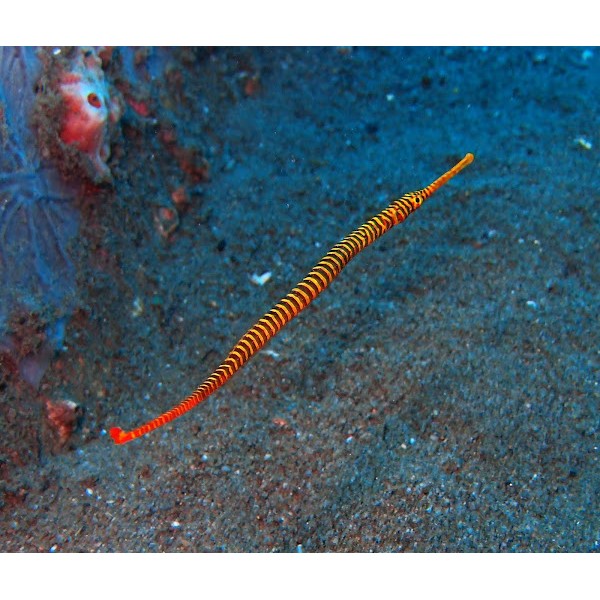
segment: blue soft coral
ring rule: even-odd
[[[78,216],[73,206],[68,189],[55,170],[43,164],[30,123],[32,111],[35,103],[35,83],[39,76],[40,64],[34,48],[0,48],[0,340],[7,335],[7,325],[12,313],[16,311],[35,312],[51,330],[54,324],[65,318],[73,310],[76,289],[74,267],[68,253],[68,246],[78,229]]]

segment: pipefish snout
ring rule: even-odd
[[[405,194],[337,243],[291,291],[257,321],[242,337],[212,374],[193,392],[176,406],[144,424],[128,432],[116,426],[110,430],[110,436],[116,444],[123,444],[142,436],[166,424],[183,415],[205,400],[228,381],[253,356],[290,321],[311,304],[319,294],[325,290],[355,256],[393,227],[407,219],[410,214],[414,212],[433,194],[474,160],[473,154],[468,153],[461,161],[425,188]]]

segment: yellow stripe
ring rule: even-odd
[[[292,291],[303,298],[303,302],[304,306],[305,307],[312,302],[313,298],[300,287],[300,282],[297,287],[295,287]]]

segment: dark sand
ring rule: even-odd
[[[599,136],[600,51],[579,49],[409,49],[223,49],[175,58],[176,76],[156,109],[176,125],[179,142],[202,152],[210,164],[210,182],[193,184],[142,117],[123,119],[110,163],[115,186],[87,200],[76,254],[81,303],[67,326],[64,350],[56,357],[37,391],[5,374],[0,393],[1,459],[0,534],[4,551],[434,551],[597,551],[600,544],[599,475]],[[334,243],[401,194],[425,186],[468,152],[477,160],[406,221],[357,257],[335,283],[211,399],[174,423],[126,446],[114,446],[106,432],[112,426],[133,427],[174,405],[208,376],[248,327],[296,284]],[[70,398],[85,410],[80,427],[63,448],[58,448],[43,420],[43,398]],[[153,215],[179,185],[186,185],[191,202],[168,242],[157,233]],[[266,271],[273,276],[262,288],[249,279]]]

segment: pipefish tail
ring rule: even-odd
[[[129,442],[165,425],[188,412],[220,388],[253,356],[290,321],[311,304],[319,294],[325,290],[355,256],[393,227],[407,219],[410,214],[414,212],[433,194],[474,160],[473,154],[468,153],[461,161],[425,188],[409,193],[394,201],[386,208],[337,243],[291,291],[257,321],[241,338],[214,372],[193,392],[176,406],[144,424],[128,432],[116,426],[110,430],[110,436],[117,445]]]

